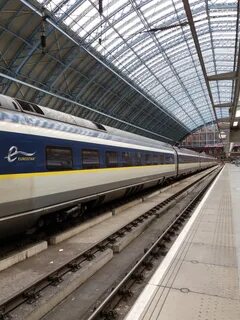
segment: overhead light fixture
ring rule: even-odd
[[[240,110],[237,110],[236,113],[235,117],[240,117]]]
[[[238,121],[234,121],[233,125],[234,127],[238,126]]]

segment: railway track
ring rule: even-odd
[[[153,216],[157,218],[176,203],[189,189],[203,181],[209,174],[208,173],[187,186],[183,189],[157,205],[153,208],[114,233],[110,236],[108,236],[98,243],[94,245],[87,250],[83,252],[73,259],[69,260],[65,265],[47,274],[41,279],[32,284],[28,288],[21,291],[14,295],[9,299],[5,300],[0,306],[0,319],[8,319],[12,311],[26,303],[31,304],[38,300],[40,296],[44,295],[44,290],[50,286],[55,286],[62,282],[67,274],[76,272],[80,269],[82,264],[93,260],[97,254],[111,248],[114,243],[125,235],[133,230],[144,221],[148,220]],[[158,251],[165,250],[162,242],[167,240],[167,238],[171,238],[171,233],[177,230],[190,212],[190,208],[196,203],[201,195],[198,195],[187,209],[183,211],[159,238],[156,242],[145,254],[123,280],[119,284],[104,302],[97,309],[89,319],[96,319],[103,316],[107,319],[115,319],[108,317],[115,314],[114,307],[109,307],[109,303],[114,300],[118,300],[124,292],[128,295],[127,282],[131,279],[134,283],[132,276],[136,271],[139,273],[139,268],[146,268],[150,266],[149,257],[154,255],[156,249],[156,255]],[[211,171],[210,176],[215,176],[219,170],[216,169]],[[110,310],[110,312],[105,313],[106,308]]]

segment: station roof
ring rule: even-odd
[[[2,93],[13,95],[45,105],[67,112],[130,131],[170,142],[179,141],[190,132],[200,127],[229,116],[229,109],[236,99],[239,67],[238,55],[239,43],[238,33],[239,21],[239,2],[231,0],[108,0],[26,0],[12,1],[2,0],[1,15],[5,12],[3,23],[0,24],[2,61],[0,63],[0,84],[3,88]],[[15,40],[16,45],[11,44]]]

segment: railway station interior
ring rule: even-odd
[[[240,0],[0,0],[0,320],[240,320]]]

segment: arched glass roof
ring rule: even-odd
[[[55,18],[81,37],[83,44],[91,47],[98,51],[105,59],[119,69],[122,73],[136,84],[158,104],[170,113],[190,130],[215,120],[219,118],[225,118],[229,116],[227,108],[217,108],[214,115],[213,103],[217,105],[232,102],[233,98],[234,80],[212,80],[207,83],[203,68],[199,62],[199,56],[189,18],[183,3],[189,3],[197,38],[200,48],[207,76],[231,72],[235,70],[236,58],[236,30],[238,22],[237,15],[237,0],[193,0],[189,1],[177,0],[103,0],[103,13],[99,14],[99,0],[37,0],[43,7],[50,11]]]

